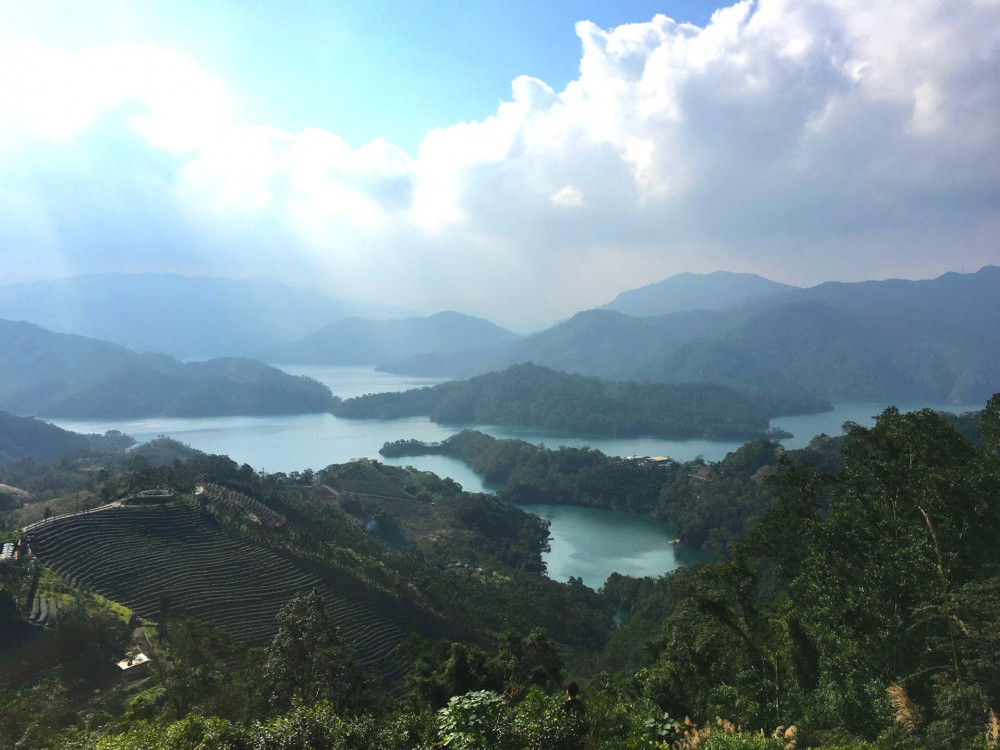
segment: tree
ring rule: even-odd
[[[227,636],[217,629],[192,619],[169,620],[169,627],[161,627],[160,634],[166,647],[162,652],[154,654],[151,663],[152,669],[162,686],[173,715],[177,718],[184,718],[198,702],[214,697],[228,682],[238,657],[238,650]]]
[[[308,704],[327,699],[337,710],[360,701],[366,691],[366,679],[360,667],[354,662],[349,648],[328,616],[325,602],[317,589],[305,594],[297,595],[282,607],[277,616],[278,631],[267,650],[265,672],[272,684],[275,702],[281,705],[288,705],[295,697]]]
[[[961,715],[966,722],[976,702],[980,719],[985,721],[985,696],[996,691],[969,670],[970,638],[977,632],[989,642],[991,636],[981,629],[968,592],[999,563],[995,543],[1000,513],[996,458],[986,444],[978,450],[940,415],[929,410],[903,414],[891,407],[881,414],[873,428],[854,427],[843,450],[844,464],[832,477],[829,516],[816,526],[789,590],[802,617],[803,631],[816,646],[818,683],[812,721],[874,736],[880,729],[888,704],[886,693],[890,685],[901,686],[925,716]],[[988,426],[993,412],[988,408],[982,421]],[[995,665],[988,665],[981,674],[995,674]]]

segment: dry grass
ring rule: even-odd
[[[985,737],[987,747],[997,747],[1000,740],[1000,723],[994,711],[991,708],[989,715],[989,721]]]
[[[714,727],[708,724],[703,727],[696,726],[689,718],[685,718],[684,724],[686,728],[683,737],[671,745],[672,750],[695,750],[705,743],[713,732],[724,732],[728,734],[742,734],[742,728],[723,718],[717,716]],[[796,750],[797,729],[794,725],[787,728],[783,726],[779,727],[771,734],[772,738],[784,740],[785,750]],[[764,737],[764,732],[760,731],[759,736]]]
[[[906,693],[903,687],[897,684],[891,684],[888,689],[888,694],[892,705],[895,710],[895,720],[902,728],[908,732],[915,732],[920,723],[920,717],[918,709]]]

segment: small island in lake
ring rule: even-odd
[[[673,438],[751,439],[762,436],[776,437],[769,429],[770,417],[790,413],[772,398],[754,398],[722,385],[699,383],[666,384],[604,381],[597,378],[560,372],[526,362],[498,372],[404,392],[372,394],[340,401],[332,409],[338,417],[358,419],[390,419],[428,415],[432,421],[443,424],[499,424],[524,426],[589,435],[646,436]],[[804,413],[825,411],[832,408],[827,400],[815,399],[801,407]]]

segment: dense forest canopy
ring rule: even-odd
[[[372,394],[339,402],[332,411],[339,416],[351,418],[394,418],[429,415],[432,421],[448,424],[510,424],[595,435],[731,438],[752,438],[767,431],[773,403],[754,400],[723,386],[693,383],[676,385],[603,381],[596,378],[562,373],[525,362],[500,372],[399,393]],[[798,404],[805,413],[831,409],[826,401],[814,400]]]

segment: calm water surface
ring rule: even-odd
[[[377,454],[383,443],[403,438],[429,442],[441,441],[467,426],[499,438],[517,438],[552,448],[589,446],[610,455],[639,455],[668,456],[683,462],[699,456],[715,462],[742,445],[742,441],[670,440],[655,438],[612,438],[574,435],[506,426],[438,425],[423,417],[394,420],[345,420],[326,413],[301,415],[256,417],[154,418],[135,420],[51,420],[61,427],[83,433],[103,433],[114,428],[142,441],[165,435],[205,452],[227,455],[260,471],[293,472],[370,456],[392,465],[408,465],[454,479],[469,492],[491,491],[463,461],[444,456],[426,456],[386,459]],[[588,586],[599,587],[612,571],[633,575],[659,575],[690,561],[691,552],[668,544],[675,534],[668,526],[640,515],[567,506],[532,506],[528,509],[551,522],[551,551],[546,557],[550,577],[564,581],[571,576],[580,577]],[[442,380],[379,373],[368,367],[333,367],[277,365],[290,374],[310,376],[329,386],[334,395],[346,398],[372,393],[407,390],[436,384]],[[782,442],[788,448],[801,448],[816,434],[839,435],[846,420],[869,426],[888,404],[880,403],[837,403],[832,413],[776,418],[771,425],[782,427],[795,436]],[[932,408],[960,412],[982,409],[983,405],[963,406],[936,404]],[[903,411],[921,408],[928,404],[898,404]]]
[[[550,551],[543,555],[550,578],[565,582],[571,577],[580,577],[586,586],[599,589],[613,572],[637,576],[660,576],[685,564],[708,558],[703,554],[669,543],[674,536],[673,528],[661,521],[637,514],[600,509],[555,505],[524,505],[523,509],[550,521]]]

